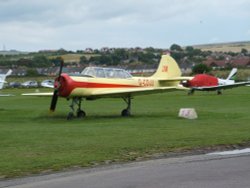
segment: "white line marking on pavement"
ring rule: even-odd
[[[234,155],[239,154],[250,153],[250,148],[245,148],[247,149],[236,150],[226,151],[220,152],[216,152],[205,154],[208,155]]]

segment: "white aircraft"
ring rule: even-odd
[[[50,88],[54,88],[54,80],[45,80],[41,82],[41,86],[43,87]]]
[[[6,74],[0,74],[0,89],[2,89],[4,85],[4,83],[6,83],[5,79],[6,79],[7,76],[11,75],[12,71],[11,69],[9,70],[8,71]],[[0,94],[0,96],[12,96],[9,94]]]
[[[192,79],[188,80],[182,82],[183,86],[190,88],[189,94],[193,94],[195,90],[200,91],[217,91],[217,94],[222,94],[221,90],[226,89],[242,86],[249,84],[250,84],[250,81],[240,82],[235,82],[234,77],[236,76],[237,72],[237,68],[233,68],[232,70],[226,79],[223,79],[215,77],[210,75],[204,74],[199,74],[195,75]]]

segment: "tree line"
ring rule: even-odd
[[[20,67],[33,68],[43,68],[54,66],[58,66],[61,60],[61,55],[72,54],[78,54],[82,55],[79,62],[72,62],[72,64],[88,65],[89,64],[104,65],[113,66],[125,64],[138,63],[150,64],[157,63],[160,59],[162,53],[167,50],[163,49],[158,49],[152,47],[141,49],[133,49],[117,48],[110,50],[105,51],[95,50],[91,54],[87,54],[83,51],[72,52],[61,49],[57,51],[49,52],[42,52],[44,51],[22,55],[0,55],[0,67],[16,68]],[[206,59],[206,57],[212,54],[212,51],[202,51],[191,46],[183,47],[177,44],[170,45],[170,49],[171,55],[178,63],[183,62],[192,64],[199,64]],[[242,49],[241,54],[250,55],[246,49]],[[240,53],[227,52],[228,55],[235,56]],[[216,57],[222,60],[226,57],[223,55]]]

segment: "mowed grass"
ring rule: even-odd
[[[132,102],[132,117],[120,117],[121,110],[126,106],[122,99],[101,99],[94,101],[84,101],[83,105],[88,117],[84,119],[75,119],[71,121],[66,121],[66,116],[69,111],[68,102],[64,99],[59,99],[56,113],[52,114],[48,112],[50,98],[42,97],[29,97],[19,96],[23,92],[30,92],[34,90],[4,90],[5,93],[16,93],[15,97],[0,97],[0,178],[30,175],[30,174],[60,170],[67,168],[92,166],[105,163],[131,161],[141,157],[147,157],[156,153],[164,153],[211,146],[246,143],[250,141],[250,118],[249,114],[250,104],[250,87],[243,87],[224,91],[223,95],[219,96],[214,92],[196,92],[194,96],[187,96],[186,92],[175,92],[135,97]],[[187,107],[195,108],[199,117],[195,120],[190,120],[178,118],[178,109]]]

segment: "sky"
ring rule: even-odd
[[[0,50],[9,50],[13,49],[21,51],[33,51],[62,48],[74,51],[89,48],[99,49],[103,47],[127,48],[134,47],[141,47],[168,48],[173,44],[184,46],[202,44],[241,41],[250,41],[250,0],[0,0]]]

